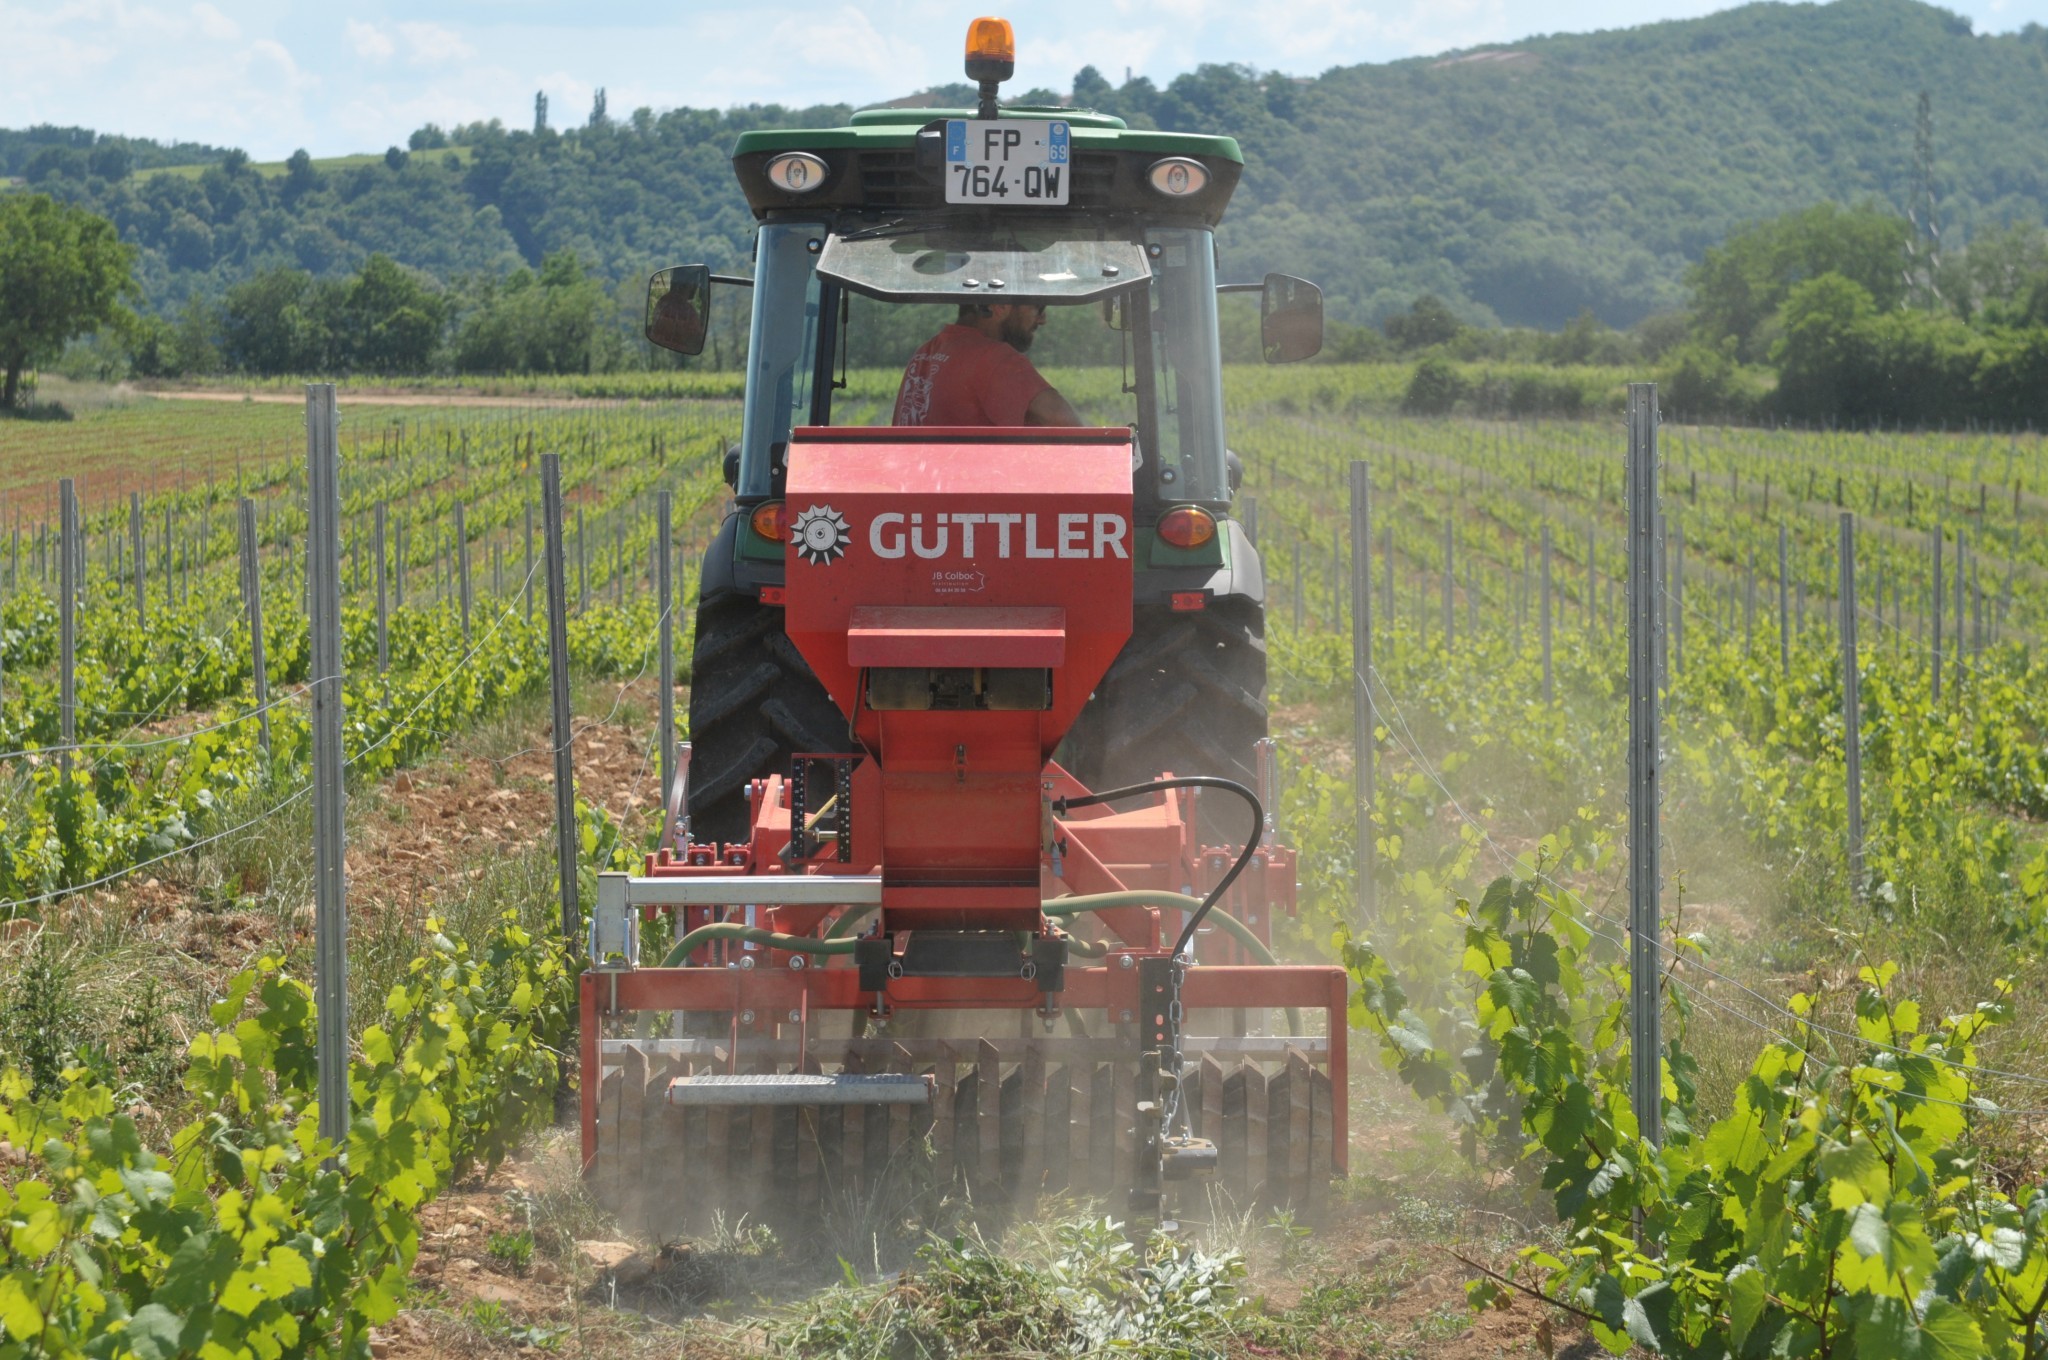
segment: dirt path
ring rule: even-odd
[[[339,392],[340,401],[383,407],[463,408],[470,407],[574,409],[602,409],[672,401],[705,399],[658,396],[627,398],[599,398],[537,393],[494,395],[477,392],[428,392],[348,387]],[[135,395],[180,401],[304,405],[303,392],[201,389],[136,389]]]

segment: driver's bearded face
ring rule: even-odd
[[[1043,309],[1029,305],[1019,305],[1013,307],[1001,323],[1000,338],[1019,353],[1027,353],[1032,344],[1035,332],[1044,322],[1045,316]]]

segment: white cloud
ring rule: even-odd
[[[202,1],[192,6],[192,12],[202,34],[209,39],[226,42],[237,40],[241,35],[241,27],[212,4]]]
[[[345,33],[348,41],[358,55],[371,60],[381,62],[388,60],[395,54],[396,45],[391,36],[372,24],[351,19],[346,22]]]
[[[302,70],[284,45],[272,39],[259,39],[249,47],[249,55],[260,59],[275,72],[273,79],[282,79],[287,88],[296,90],[314,87],[320,83],[319,77]],[[249,72],[249,63],[243,62],[244,73]]]
[[[475,57],[475,49],[452,29],[433,23],[410,21],[398,24],[398,31],[407,44],[409,60],[418,65],[432,65]]]
[[[811,16],[793,16],[780,21],[769,34],[761,57],[773,55],[778,72],[786,83],[799,67],[810,67],[823,72],[857,73],[873,78],[903,79],[905,74],[923,68],[922,49],[896,32],[892,22],[890,36],[885,38],[858,7],[844,4],[832,12]],[[813,98],[819,102],[835,97],[821,87]]]

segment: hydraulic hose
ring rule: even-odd
[[[822,937],[793,936],[735,922],[709,923],[680,938],[662,961],[661,967],[681,967],[690,954],[703,945],[719,939],[757,943],[785,951],[822,955],[851,955],[857,942],[848,932],[877,909],[870,903],[844,911]],[[1167,890],[1131,890],[1047,900],[1041,907],[1047,917],[1068,918],[1106,908],[1152,906],[1180,910],[1201,910],[1205,900]],[[1277,959],[1248,927],[1227,912],[1217,910],[1213,913],[1226,929],[1261,965],[1277,965]],[[1108,950],[1091,942],[1075,939],[1069,945],[1082,957],[1099,957]],[[1301,1028],[1293,1007],[1288,1008],[1291,1029]]]
[[[1244,925],[1226,912],[1216,912],[1216,905],[1252,860],[1263,839],[1264,810],[1255,792],[1237,782],[1212,776],[1187,776],[1149,782],[1053,802],[1053,813],[1063,816],[1068,810],[1180,788],[1215,788],[1234,793],[1245,801],[1252,816],[1251,832],[1242,851],[1225,876],[1202,898],[1159,890],[1139,890],[1054,899],[1041,907],[1048,916],[1066,917],[1103,907],[1160,906],[1191,911],[1172,952],[1175,957],[1184,954],[1202,922],[1214,911],[1227,929],[1261,964],[1277,963],[1269,949]],[[792,936],[731,922],[707,924],[684,935],[663,960],[662,967],[678,967],[696,948],[715,939],[744,940],[788,951],[821,955],[852,954],[855,942],[847,933],[876,909],[871,904],[844,911],[822,937]]]
[[[1201,908],[1204,899],[1165,890],[1127,890],[1100,894],[1049,899],[1041,904],[1043,912],[1050,917],[1070,917],[1105,908],[1153,906],[1191,912]],[[1245,924],[1221,909],[1215,909],[1212,913],[1228,932],[1241,943],[1256,961],[1267,966],[1277,965],[1277,960],[1268,947]],[[851,907],[836,919],[824,935],[825,940],[836,940],[846,937],[876,910],[873,904]]]
[[[1067,917],[1107,908],[1153,906],[1183,911],[1200,910],[1204,900],[1189,895],[1163,890],[1129,890],[1099,894],[1056,898],[1042,903],[1042,910],[1049,917]],[[1259,963],[1270,966],[1277,964],[1277,959],[1250,928],[1227,912],[1217,909],[1213,914],[1223,926]]]
[[[1091,806],[1151,793],[1183,788],[1215,788],[1234,793],[1245,801],[1252,816],[1251,829],[1243,849],[1236,861],[1220,881],[1214,885],[1189,917],[1173,949],[1174,956],[1182,955],[1193,938],[1198,927],[1248,865],[1260,846],[1264,830],[1264,810],[1256,794],[1250,789],[1234,781],[1212,776],[1185,776],[1143,783],[1072,798],[1055,800],[1052,812],[1061,816],[1070,809]]]
[[[664,957],[661,966],[667,968],[680,967],[695,950],[711,941],[722,940],[750,942],[785,951],[821,955],[853,954],[856,941],[850,938],[827,938],[789,935],[738,922],[714,922],[699,927],[685,934]]]

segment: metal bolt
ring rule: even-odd
[[[739,1019],[741,1024],[746,1025],[752,1025],[756,1019],[754,1010],[741,1010]]]
[[[793,970],[801,970],[805,968],[807,963],[806,956],[799,954],[791,955],[789,962],[789,967]]]
[[[1122,969],[1127,970],[1134,968],[1135,964],[1135,958],[1128,954],[1119,955],[1119,962],[1118,966]]]
[[[792,1023],[796,1023],[800,1021],[800,1010],[793,1008],[788,1013],[788,1020]]]
[[[1120,1012],[1121,1023],[1130,1023],[1133,1019],[1133,1013],[1130,1009],[1125,1009]]]

